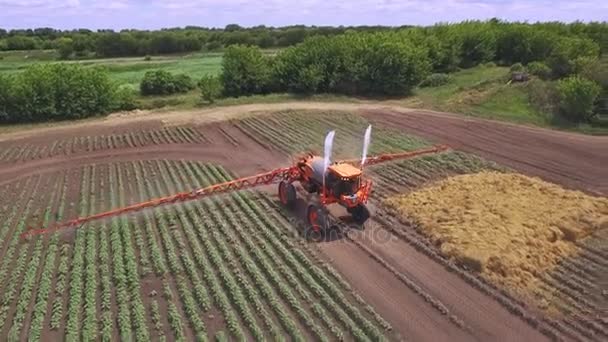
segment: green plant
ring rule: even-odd
[[[133,110],[138,108],[139,106],[136,99],[136,91],[135,91],[129,87],[119,87],[116,92],[115,97],[115,104],[113,110],[122,111],[128,111]]]
[[[221,75],[221,79],[225,95],[238,97],[239,96],[265,93],[269,91],[271,71],[269,58],[262,54],[260,48],[240,45],[233,45],[228,47],[223,57],[222,66],[223,70]]]
[[[605,61],[603,65],[600,59],[595,58],[593,59],[579,59],[578,64],[578,74],[587,79],[594,81],[601,86],[604,90],[608,90],[608,65]]]
[[[576,61],[580,58],[597,58],[599,54],[599,46],[590,39],[568,37],[566,38],[561,38],[553,49],[547,60],[547,65],[551,68],[553,76],[557,78],[561,78],[570,75],[576,71]]]
[[[177,93],[184,93],[189,91],[195,88],[195,85],[191,77],[185,74],[179,74],[174,76],[174,79],[175,89]]]
[[[334,93],[372,95],[405,95],[424,78],[431,68],[428,51],[403,40],[399,34],[384,33],[382,34],[349,34],[333,37],[313,37],[306,39],[303,43],[280,52],[273,62],[273,77],[277,90],[299,93]]]
[[[420,87],[435,87],[447,84],[450,80],[450,76],[448,74],[440,73],[434,73],[429,76],[420,83]]]
[[[144,57],[144,61],[151,61],[152,59],[153,58],[149,55],[147,55]]]
[[[595,82],[586,79],[579,76],[574,76],[558,81],[557,88],[559,96],[559,108],[560,114],[569,119],[576,122],[588,122],[592,119],[594,115],[593,111],[595,102],[600,93],[601,89]]]
[[[203,100],[210,103],[214,103],[216,99],[220,97],[222,93],[222,86],[221,82],[219,78],[214,76],[205,76],[198,82],[198,86],[201,92],[201,96]]]
[[[526,86],[526,90],[530,103],[542,113],[551,114],[555,113],[559,100],[559,95],[558,95],[555,82],[545,81],[541,79],[532,79]]]
[[[57,49],[59,53],[61,59],[69,59],[73,53],[74,51],[73,42],[71,38],[64,37],[59,39],[56,44],[57,44]]]
[[[510,71],[513,72],[523,72],[525,69],[523,65],[523,64],[518,62],[518,63],[513,64],[510,68]]]
[[[545,63],[541,62],[530,62],[526,67],[527,71],[531,74],[536,76],[544,80],[549,78],[551,74],[551,69]]]
[[[12,94],[11,94],[13,86],[12,82],[12,78],[5,76],[0,74],[0,122],[4,122],[8,121],[11,117],[11,107],[14,103],[12,98]]]
[[[158,70],[154,71],[150,71],[145,74],[140,84],[140,91],[143,96],[154,95],[168,95],[178,93],[184,93],[195,88],[192,80],[189,76],[184,74],[174,75],[164,70]]]
[[[10,97],[5,106],[11,108],[9,115],[5,115],[4,120],[10,122],[22,122],[43,121],[63,119],[78,119],[109,112],[113,109],[115,100],[116,86],[110,79],[106,71],[95,68],[87,68],[74,64],[38,64],[27,68],[24,72],[18,74],[10,82],[0,80],[0,88],[10,87],[8,93]],[[6,97],[6,92],[0,89],[0,96]]]

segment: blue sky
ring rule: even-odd
[[[468,19],[485,19],[495,17],[507,20],[530,21],[608,21],[608,1],[602,0],[429,0],[301,0],[294,1],[282,0],[84,0],[0,0],[0,28],[56,27],[61,29],[80,28],[92,29],[107,28],[119,29],[126,28],[155,29],[159,28],[192,25],[212,27],[222,27],[230,23],[237,23],[244,26],[265,25],[279,26],[295,24],[320,25],[396,25],[409,24],[426,25],[438,22],[453,22]]]

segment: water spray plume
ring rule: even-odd
[[[364,142],[362,156],[361,165],[362,169],[364,165],[367,157],[369,147],[371,140],[371,135],[372,125],[369,125],[366,130],[365,133],[364,138]]]
[[[327,135],[325,139],[324,146],[324,156],[323,177],[323,189],[325,189],[325,176],[328,166],[329,168],[330,163],[332,150],[333,146],[333,142],[335,134],[335,130],[331,130]]]
[[[335,129],[334,131],[330,131],[327,135],[325,139],[324,146],[324,166],[323,171],[325,175],[325,173],[330,164],[331,157],[333,145],[333,142],[335,134]]]

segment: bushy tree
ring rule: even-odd
[[[59,53],[61,59],[69,59],[74,51],[72,38],[63,37],[59,39],[58,39],[56,45],[57,43],[57,49]]]
[[[13,87],[13,82],[12,77],[0,74],[0,122],[5,122],[10,121],[12,108],[11,107],[14,103],[11,92]]]
[[[595,82],[583,78],[579,76],[572,76],[558,81],[557,88],[559,96],[559,112],[565,117],[573,121],[580,122],[590,121],[594,115],[593,111],[595,102],[600,93],[601,89]]]
[[[154,71],[147,71],[140,84],[140,91],[142,95],[166,95],[178,93],[184,93],[195,88],[191,78],[187,75],[184,74],[174,75],[164,70],[158,70]]]
[[[526,70],[531,74],[537,76],[542,79],[545,80],[549,78],[551,74],[551,70],[545,63],[541,62],[531,62],[526,66]]]
[[[32,66],[16,76],[11,83],[10,96],[11,103],[8,122],[25,122],[67,119],[77,119],[106,113],[112,110],[115,104],[116,85],[111,81],[107,72],[96,68],[85,68],[79,65],[67,64],[42,64]]]
[[[430,69],[427,51],[421,47],[416,47],[403,41],[400,36],[393,34],[369,34],[355,33],[332,37],[312,37],[299,45],[282,51],[276,58],[274,66],[274,80],[281,90],[299,93],[328,92],[350,94],[373,95],[399,95],[406,94],[424,78]]]
[[[511,64],[510,71],[513,72],[523,72],[525,69],[523,65],[523,64],[518,62],[512,65]]]
[[[533,49],[532,39],[535,29],[527,25],[514,24],[512,25],[503,25],[498,32],[497,44],[496,59],[507,65],[510,65],[516,63],[522,63],[526,64],[534,59],[532,48]]]
[[[17,35],[11,36],[6,39],[6,46],[7,50],[33,50],[38,48],[38,42],[40,41],[33,37]]]
[[[116,89],[115,98],[114,104],[112,108],[113,111],[129,111],[138,108],[138,104],[136,98],[136,94],[137,94],[135,90],[127,86],[123,86]]]
[[[578,74],[587,79],[591,80],[595,82],[599,85],[606,91],[608,91],[608,68],[599,58],[584,60],[578,67]]]
[[[216,99],[220,97],[222,93],[222,85],[219,78],[215,76],[207,76],[202,77],[202,79],[198,82],[198,86],[201,92],[201,96],[203,100],[210,103],[214,103]]]
[[[575,72],[576,68],[577,60],[581,58],[596,58],[599,54],[599,46],[589,39],[581,38],[566,37],[560,39],[555,46],[547,60],[547,64],[551,68],[553,76],[557,78],[561,78],[570,75]]]
[[[270,83],[271,71],[269,58],[263,55],[259,48],[240,45],[234,45],[227,48],[223,58],[221,80],[224,90],[225,96],[236,96],[267,93],[270,89]]]
[[[460,48],[460,65],[466,68],[494,60],[496,54],[497,46],[496,28],[492,25],[476,22],[472,23],[466,23],[455,27],[456,33]]]

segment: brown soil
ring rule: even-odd
[[[142,124],[152,127],[162,124],[208,123],[241,116],[248,112],[288,109],[361,110],[375,122],[390,125],[432,140],[449,144],[454,148],[473,152],[525,172],[587,191],[603,193],[608,191],[607,177],[600,166],[607,162],[608,142],[606,138],[590,137],[441,114],[401,109],[396,112],[381,104],[342,104],[297,102],[272,105],[252,105],[179,113],[139,113],[132,115],[115,115],[103,120],[4,134],[0,138],[8,144],[35,139],[37,143],[68,136],[97,135],[101,129],[111,132],[118,130],[141,130]],[[540,332],[511,313],[491,297],[468,285],[459,277],[398,238],[384,243],[354,235],[349,238],[318,244],[321,252],[379,314],[387,319],[403,338],[410,340],[544,340]],[[182,159],[201,160],[220,164],[242,176],[289,164],[289,157],[263,146],[231,124],[224,122],[199,127],[204,136],[209,138],[210,143],[181,145],[174,144],[76,154],[0,166],[0,185],[34,174],[70,168],[94,162],[98,164],[123,160],[146,159]],[[441,308],[448,308],[449,314],[443,314]]]
[[[241,175],[248,175],[279,167],[289,162],[289,158],[276,152],[270,151],[251,139],[234,126],[228,124],[201,126],[202,133],[211,140],[211,143],[201,144],[181,144],[155,145],[137,148],[112,149],[68,155],[62,155],[44,159],[10,164],[0,168],[0,186],[26,176],[77,167],[93,163],[115,162],[135,160],[165,159],[172,160],[201,160],[222,165]],[[84,134],[79,130],[79,135]]]
[[[592,136],[524,126],[488,120],[469,118],[457,115],[425,111],[412,111],[406,112],[371,110],[365,112],[365,116],[372,120],[436,142],[446,144],[455,149],[473,153],[530,175],[537,176],[549,181],[594,194],[608,194],[608,174],[605,169],[608,164],[608,137]]]

